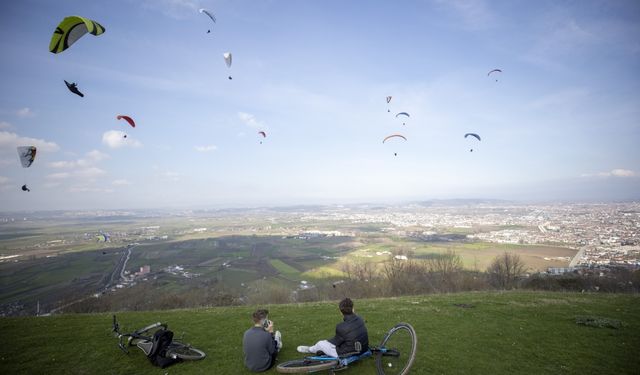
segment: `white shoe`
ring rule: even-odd
[[[301,353],[311,353],[310,348],[309,346],[298,346],[297,349],[298,352]]]
[[[281,349],[283,345],[281,334],[281,332],[277,330],[276,332],[275,330],[274,338],[277,344],[277,351],[279,352]]]

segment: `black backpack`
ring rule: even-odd
[[[151,363],[156,366],[163,368],[167,367],[182,360],[179,358],[169,358],[165,357],[167,349],[171,343],[173,338],[173,332],[169,330],[162,329],[157,331],[156,331],[153,337],[153,345],[148,357]]]

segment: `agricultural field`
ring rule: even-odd
[[[494,257],[507,251],[518,254],[531,272],[567,265],[576,250],[561,247],[534,245],[508,245],[469,241],[460,233],[443,234],[443,239],[435,241],[389,233],[381,225],[330,221],[310,221],[300,222],[286,214],[270,216],[262,213],[239,215],[235,214],[217,217],[181,216],[115,216],[96,218],[63,218],[59,220],[33,217],[0,225],[0,304],[2,311],[20,309],[34,315],[39,303],[41,312],[48,312],[62,305],[97,294],[123,293],[116,288],[132,288],[146,292],[149,285],[158,290],[187,292],[196,288],[216,286],[218,290],[241,296],[251,291],[273,286],[295,290],[302,282],[334,281],[343,278],[344,263],[363,262],[382,263],[397,255],[405,255],[410,259],[428,260],[452,251],[459,255],[465,269],[484,271]],[[109,242],[98,242],[95,236],[100,233],[109,233]],[[325,235],[320,231],[335,231],[342,235]],[[119,285],[121,272],[129,281]],[[140,273],[145,267],[147,274]]]

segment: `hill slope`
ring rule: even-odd
[[[413,374],[636,374],[640,366],[640,296],[626,295],[517,292],[495,293],[482,292],[367,300],[356,300],[356,311],[367,320],[371,344],[377,344],[384,334],[396,321],[410,322],[418,332],[419,348]],[[0,318],[0,331],[5,342],[0,351],[0,373],[7,374],[166,374],[246,374],[242,362],[242,334],[250,325],[250,314],[256,307],[243,307],[164,311],[119,313],[118,319],[125,330],[131,330],[159,320],[167,322],[178,338],[184,331],[186,341],[205,351],[209,355],[204,361],[179,364],[164,370],[151,366],[141,351],[135,349],[127,356],[119,350],[110,331],[111,314],[66,315],[35,318]],[[280,360],[299,358],[294,347],[331,336],[340,317],[336,302],[292,305],[272,305],[270,317],[283,333],[284,346]],[[625,324],[619,329],[589,327],[576,324],[575,317],[585,315],[621,320]],[[375,362],[370,359],[354,364],[345,374],[375,374]],[[454,303],[474,304],[474,308],[457,308]]]

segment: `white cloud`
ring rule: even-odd
[[[56,182],[50,181],[52,182],[47,182],[42,185],[45,188],[51,189],[57,187],[61,185],[61,183],[60,182]]]
[[[199,152],[210,152],[215,151],[217,150],[217,146],[213,145],[208,145],[206,146],[195,146],[195,149]]]
[[[71,174],[67,172],[62,172],[58,173],[55,173],[47,175],[46,178],[51,179],[59,180],[60,179],[66,179],[72,176],[71,175]]]
[[[9,178],[4,176],[0,176],[0,185],[4,185],[8,183],[10,180]]]
[[[23,117],[23,118],[27,117],[31,117],[35,116],[35,113],[29,108],[27,106],[16,111],[16,115],[19,117]]]
[[[0,129],[8,129],[12,127],[13,126],[9,123],[4,121],[0,121]]]
[[[125,179],[119,179],[112,181],[112,185],[117,186],[122,186],[131,185],[132,183]]]
[[[109,155],[105,153],[101,152],[97,150],[92,150],[86,154],[87,157],[92,160],[98,162],[96,161],[101,161],[105,159],[109,158]]]
[[[586,173],[581,175],[581,177],[599,177],[603,178],[610,177],[618,177],[623,178],[636,177],[640,176],[640,174],[634,171],[626,169],[615,169],[606,172],[590,173]]]
[[[19,136],[15,133],[8,132],[4,131],[0,131],[0,150],[7,149],[5,150],[13,149],[12,152],[15,152],[15,147],[27,145],[31,145],[36,146],[39,152],[54,152],[59,150],[59,146],[55,143],[46,141],[45,140]]]
[[[238,112],[238,118],[246,125],[251,128],[258,130],[264,130],[265,128],[265,124],[257,120],[255,116],[251,114],[243,112]]]
[[[92,178],[104,175],[106,174],[106,171],[96,167],[88,167],[74,172],[73,174],[75,177],[88,178]]]
[[[621,169],[615,169],[610,172],[612,176],[619,177],[635,177],[639,174],[631,170]]]
[[[76,163],[75,161],[57,161],[55,162],[50,162],[48,165],[53,168],[59,169],[75,167]]]
[[[141,147],[142,145],[139,141],[132,139],[123,132],[121,131],[111,130],[104,133],[102,139],[103,144],[104,144],[111,148],[132,147]]]
[[[86,157],[73,161],[57,161],[47,164],[52,168],[62,169],[66,168],[89,167],[93,166],[96,163],[105,159],[109,158],[108,154],[101,152],[97,150],[93,150],[85,154]]]
[[[69,192],[78,193],[88,192],[93,193],[113,193],[113,189],[84,186],[73,186],[69,188]]]

